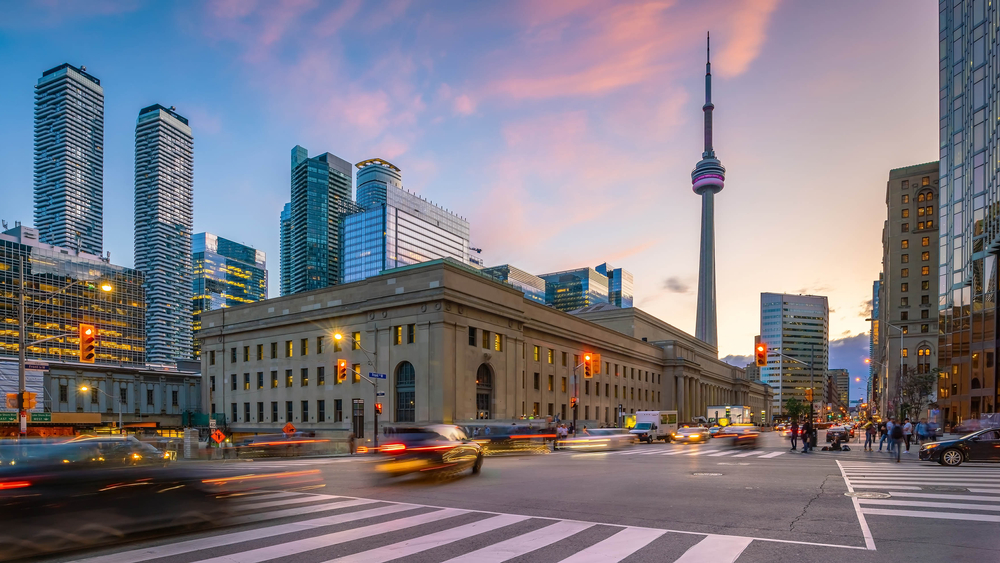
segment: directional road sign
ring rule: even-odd
[[[369,372],[368,377],[374,379],[387,379],[387,375],[378,373]]]

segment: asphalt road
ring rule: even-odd
[[[916,461],[916,447],[899,465],[885,453],[860,451],[800,453],[788,451],[787,441],[766,433],[758,450],[733,450],[715,445],[643,444],[622,452],[596,453],[555,452],[548,455],[488,457],[479,476],[465,475],[445,480],[414,479],[386,482],[373,477],[370,457],[216,463],[211,466],[220,472],[318,469],[323,486],[303,491],[278,491],[246,499],[241,517],[225,526],[43,559],[49,561],[137,562],[364,561],[599,561],[717,563],[844,561],[875,562],[995,562],[1000,552],[1000,466],[968,464],[952,469]],[[852,491],[881,497],[860,499],[844,495]]]

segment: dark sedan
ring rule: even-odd
[[[1000,462],[1000,428],[991,428],[974,432],[953,440],[928,443],[921,446],[919,453],[919,459],[923,461],[932,461],[948,466],[957,466],[964,462]]]
[[[835,437],[839,437],[841,442],[848,442],[852,436],[852,434],[847,426],[837,426],[829,428],[826,432],[826,442],[834,442]]]
[[[469,439],[459,427],[451,425],[430,425],[426,426],[400,427],[393,428],[385,443],[379,448],[385,460],[376,466],[376,472],[391,477],[415,473],[438,473],[453,474],[468,469],[474,474],[478,474],[482,468],[484,454],[481,445]]]

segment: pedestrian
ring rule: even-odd
[[[920,418],[916,427],[916,434],[918,442],[918,445],[922,446],[928,439],[926,419]]]
[[[905,445],[905,449],[906,453],[909,453],[911,443],[913,435],[913,426],[908,418],[904,420],[903,429]]]
[[[355,433],[351,432],[348,437],[348,441],[349,451],[350,455],[355,455],[356,449],[356,438]]]
[[[895,423],[890,431],[890,437],[895,449],[896,457],[896,462],[900,463],[900,456],[903,444],[904,434],[903,426]]]
[[[873,451],[873,444],[875,436],[876,430],[875,426],[870,419],[865,425],[865,432],[866,438],[864,447],[865,451]]]
[[[887,422],[886,426],[889,437],[887,445],[887,451],[891,453],[893,451],[894,443],[892,437],[893,429],[896,425],[895,419],[891,418]]]
[[[885,421],[880,421],[878,430],[880,436],[879,449],[881,453],[883,445],[887,441],[888,437],[888,432],[887,425]]]
[[[812,448],[812,429],[813,431],[812,422],[808,419],[802,427],[803,443],[803,453],[809,453]]]
[[[793,451],[797,449],[797,443],[799,428],[798,424],[797,419],[792,421],[791,428],[791,433],[790,437],[791,441],[791,450]]]

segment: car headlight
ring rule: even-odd
[[[937,448],[940,444],[935,443],[933,444],[927,444],[922,447],[922,449],[926,449],[929,450],[935,448]]]

